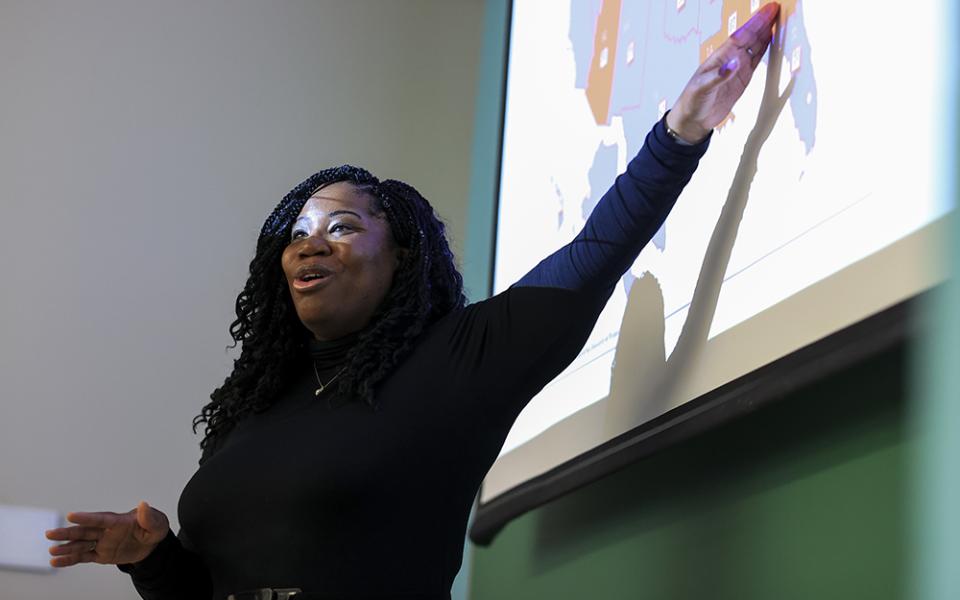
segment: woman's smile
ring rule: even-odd
[[[317,289],[330,280],[334,273],[332,269],[320,264],[304,264],[296,269],[296,275],[290,286],[295,290],[305,292]]]
[[[305,278],[298,278],[293,281],[292,288],[300,292],[306,292],[318,289],[328,283],[332,276],[332,273],[328,274],[322,274],[310,275]]]

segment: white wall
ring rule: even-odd
[[[0,503],[70,510],[128,510],[145,498],[176,520],[176,501],[200,454],[189,423],[230,370],[228,326],[263,217],[291,187],[316,170],[345,162],[366,166],[379,176],[401,178],[418,187],[448,222],[456,248],[461,246],[465,225],[470,141],[483,0],[426,0],[260,1],[0,0],[0,365]],[[111,566],[83,565],[47,574],[0,571],[0,598],[23,600],[135,598],[129,579]]]

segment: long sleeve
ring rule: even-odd
[[[641,150],[601,199],[574,240],[550,255],[505,291],[461,310],[442,324],[444,369],[461,402],[454,404],[463,423],[484,423],[488,457],[496,455],[507,431],[527,402],[574,360],[583,347],[617,282],[661,225],[694,172],[710,141],[685,146],[669,138],[662,120],[649,133]]]
[[[648,134],[640,151],[601,199],[574,240],[546,258],[513,285],[523,287],[557,287],[572,290],[590,290],[608,296],[617,280],[626,272],[639,253],[662,225],[684,187],[689,181],[709,143],[709,138],[695,145],[685,145],[673,140],[666,132],[664,116]]]
[[[116,565],[120,570],[130,575],[137,591],[144,600],[210,600],[213,593],[210,575],[200,556],[185,548],[182,529],[179,536],[171,530],[166,537],[146,559],[137,563]]]

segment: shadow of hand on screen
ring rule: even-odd
[[[675,348],[667,360],[664,349],[664,301],[659,282],[649,271],[634,282],[629,293],[615,355],[605,421],[605,433],[614,436],[658,416],[690,398],[683,398],[684,383],[707,341],[717,306],[721,288],[757,169],[759,155],[793,90],[793,78],[781,94],[779,87],[783,58],[783,29],[779,27],[771,43],[765,85],[757,120],[748,137],[724,205],[708,245],[685,321]]]

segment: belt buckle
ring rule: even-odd
[[[299,588],[258,588],[260,589],[250,590],[228,595],[227,600],[286,600],[295,599],[298,594],[303,591]]]

